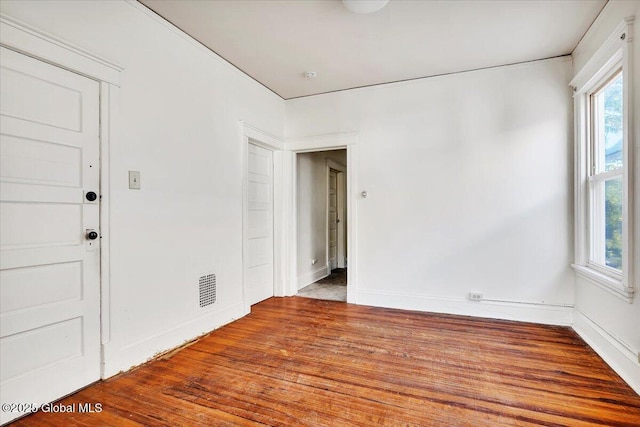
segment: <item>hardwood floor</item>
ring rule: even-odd
[[[524,426],[529,425],[562,426],[604,425],[615,426],[640,426],[640,398],[569,328],[366,307],[297,297],[270,299],[254,306],[252,314],[220,329],[166,359],[153,361],[135,370],[94,385],[62,400],[60,404],[102,403],[101,413],[37,413],[17,421],[14,426],[106,426],[272,425],[277,426]]]

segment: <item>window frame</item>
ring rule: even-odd
[[[569,84],[574,88],[575,140],[575,261],[572,265],[577,275],[630,303],[633,299],[635,288],[632,282],[634,276],[633,267],[633,166],[632,60],[631,55],[632,50],[633,18],[626,18],[615,30]],[[594,142],[595,124],[591,117],[594,107],[594,97],[620,73],[622,73],[623,87],[623,168],[611,171],[597,171],[595,164],[596,156]],[[598,199],[595,195],[599,184],[616,177],[622,178],[622,214],[623,218],[622,231],[622,266],[620,270],[592,261],[592,255],[595,251],[595,247],[602,248],[602,237],[595,236],[594,221],[604,221],[595,204]]]
[[[606,265],[606,258],[601,263],[594,261],[595,254],[605,248],[607,239],[602,237],[605,220],[602,216],[602,203],[607,203],[597,193],[602,190],[599,186],[613,179],[621,179],[624,190],[626,186],[624,180],[624,157],[622,168],[607,171],[597,163],[604,161],[597,154],[601,144],[598,125],[596,98],[606,87],[621,74],[623,78],[623,102],[624,100],[624,75],[622,63],[618,63],[609,68],[603,78],[599,80],[587,94],[588,109],[587,113],[588,145],[588,158],[589,172],[587,180],[588,190],[588,230],[587,237],[588,241],[587,266],[613,278],[622,282],[622,269],[617,269]],[[623,249],[623,261],[624,259],[624,246]]]

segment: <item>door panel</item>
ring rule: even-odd
[[[0,56],[0,326],[0,397],[3,403],[47,403],[100,379],[99,240],[90,242],[85,239],[86,229],[99,230],[99,201],[88,202],[83,195],[90,190],[99,193],[99,84],[92,80],[1,47]],[[22,414],[2,412],[2,424]]]
[[[78,114],[82,109],[83,97],[76,84],[76,76],[64,70],[51,67],[42,67],[38,61],[33,62],[23,61],[18,65],[14,62],[8,63],[3,61],[2,72],[2,79],[0,86],[3,95],[2,102],[2,115],[32,122],[38,125],[48,125],[80,133],[82,126],[82,115]],[[31,101],[36,100],[40,101],[35,104]],[[13,53],[6,55],[11,57]]]
[[[1,371],[1,377],[3,381],[27,374],[44,366],[54,364],[59,361],[75,357],[81,356],[82,348],[81,344],[82,326],[80,317],[41,327],[27,333],[15,334],[4,341],[1,350],[1,357],[14,361]],[[34,347],[34,343],[39,344]]]
[[[333,169],[329,169],[328,203],[328,260],[331,270],[337,268],[337,219],[338,221],[337,212],[337,171]]]
[[[82,276],[82,266],[80,261],[65,263],[60,263],[42,266],[17,268],[9,269],[0,271],[0,308],[3,313],[11,311],[69,300],[79,300],[81,296]],[[41,277],[47,277],[47,281],[42,281]]]
[[[82,223],[82,205],[59,205],[48,203],[17,203],[3,200],[2,211],[3,215],[0,221],[0,232],[2,236],[1,250],[8,250],[32,247],[78,245],[82,240],[82,235],[80,227]],[[53,228],[50,224],[57,224]]]
[[[251,305],[273,296],[274,279],[273,240],[273,165],[272,152],[249,143],[248,154],[248,175],[247,179],[248,205],[247,219],[248,231],[246,246],[247,259],[245,263],[246,272],[245,277],[248,301]]]
[[[3,141],[1,156],[2,162],[0,168],[3,181],[27,184],[58,185],[58,186],[79,187],[81,178],[80,170],[81,160],[81,151],[79,147],[59,145],[6,135]]]

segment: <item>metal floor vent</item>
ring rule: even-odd
[[[216,278],[215,274],[210,274],[199,277],[199,303],[200,307],[205,307],[215,303],[216,301]]]

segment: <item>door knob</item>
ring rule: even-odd
[[[95,230],[89,229],[87,229],[85,235],[88,240],[93,240],[97,239],[99,235],[98,234]]]
[[[86,193],[86,196],[85,196],[88,201],[94,201],[97,199],[97,195],[95,192],[91,191],[90,191]]]

